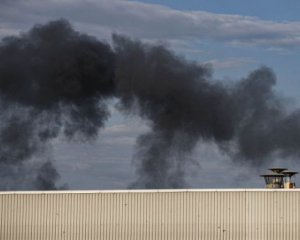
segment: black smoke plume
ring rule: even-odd
[[[184,59],[161,46],[151,46],[138,41],[133,41],[125,37],[114,36],[115,49],[117,56],[116,85],[122,111],[128,112],[136,111],[150,123],[151,131],[139,137],[137,141],[137,152],[135,159],[139,179],[131,186],[139,188],[179,188],[185,186],[184,178],[186,165],[193,162],[189,156],[196,144],[200,140],[213,141],[236,161],[253,166],[260,166],[269,161],[271,156],[291,156],[299,158],[300,126],[300,111],[288,112],[284,104],[284,100],[279,97],[274,90],[276,78],[272,70],[266,67],[262,67],[250,73],[248,77],[237,82],[223,82],[212,79],[212,75],[209,68]]]
[[[63,134],[67,139],[85,141],[95,139],[109,116],[106,100],[117,97],[119,110],[127,114],[138,114],[147,121],[151,130],[137,139],[134,163],[137,168],[138,179],[130,186],[136,188],[176,188],[185,187],[186,166],[194,163],[191,154],[199,140],[215,142],[224,153],[228,154],[236,161],[253,166],[259,166],[271,161],[271,157],[286,156],[299,158],[300,122],[300,110],[288,111],[284,101],[275,91],[276,77],[272,70],[266,67],[259,68],[240,81],[230,82],[214,80],[210,66],[189,61],[160,45],[149,45],[123,36],[113,35],[113,47],[94,38],[74,31],[67,21],[59,20],[43,25],[38,25],[28,32],[16,37],[7,37],[0,42],[0,106],[1,110],[0,141],[0,185],[1,189],[21,188],[18,182],[28,182],[25,188],[44,189],[57,189],[58,173],[48,153],[53,139]]]
[[[11,172],[11,178],[18,179],[23,183],[26,178],[28,183],[24,188],[51,189],[56,189],[55,181],[60,177],[46,153],[51,140],[62,134],[69,140],[89,140],[97,137],[98,131],[103,125],[109,114],[105,103],[106,99],[112,96],[114,91],[113,75],[114,65],[114,55],[109,45],[99,41],[92,37],[74,31],[68,22],[64,20],[59,20],[43,25],[37,25],[27,33],[22,34],[17,37],[5,37],[0,44],[0,85],[1,107],[0,117],[1,121],[0,132],[0,175],[8,176]],[[37,157],[44,160],[38,162],[40,166],[28,171],[24,171],[24,166],[28,165],[31,159]],[[1,189],[14,189],[19,184],[5,185],[0,184]]]

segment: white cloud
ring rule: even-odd
[[[110,32],[117,32],[127,34],[131,36],[146,39],[175,40],[178,39],[207,39],[237,44],[264,45],[271,46],[292,47],[300,45],[300,22],[282,22],[268,21],[253,17],[234,15],[217,14],[203,11],[180,11],[159,5],[140,3],[140,2],[120,0],[66,0],[62,1],[52,0],[41,1],[33,0],[21,1],[1,6],[0,13],[1,26],[9,31],[14,32],[20,29],[27,29],[35,23],[42,23],[47,21],[63,17],[68,19],[74,23],[79,29],[102,38],[109,38]]]
[[[229,69],[239,67],[243,65],[246,65],[255,63],[256,62],[252,59],[248,58],[228,58],[226,59],[214,59],[204,62],[204,64],[210,64],[212,65],[214,69]]]
[[[18,34],[20,30],[15,29],[11,28],[0,27],[0,38],[2,38],[6,36],[13,35],[14,35]]]

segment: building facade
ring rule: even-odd
[[[7,240],[197,240],[286,240],[300,240],[300,191],[296,189],[289,190],[281,189],[192,189],[188,190],[95,191],[64,191],[42,192],[0,192],[0,240]]]

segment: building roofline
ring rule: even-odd
[[[167,193],[176,192],[282,192],[291,191],[296,192],[300,191],[300,188],[292,189],[277,189],[255,188],[246,188],[242,189],[232,188],[226,188],[212,189],[208,189],[202,188],[204,189],[154,189],[148,190],[144,189],[138,190],[74,190],[52,191],[0,191],[0,195],[25,194],[94,194],[99,193],[97,194],[109,193],[113,194],[114,193],[159,193],[163,192]]]

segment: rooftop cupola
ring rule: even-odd
[[[295,182],[293,182],[292,177],[299,173],[298,172],[290,171],[284,168],[271,168],[269,172],[260,176],[265,179],[266,187],[267,188],[272,188],[274,189],[279,188],[283,188],[290,189],[295,188]]]

